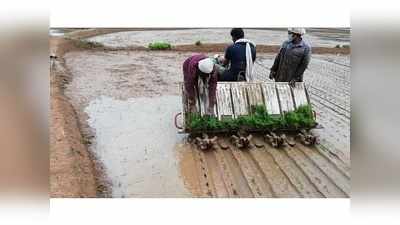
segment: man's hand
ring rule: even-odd
[[[296,84],[296,81],[297,80],[293,79],[289,81],[289,85],[294,88]]]
[[[218,54],[215,54],[214,57],[215,61],[216,60],[218,64],[222,64],[224,60],[224,57]]]
[[[271,80],[275,78],[276,72],[271,70],[269,76],[270,81]]]
[[[211,116],[214,115],[214,111],[212,106],[208,106],[207,109],[207,110],[206,114]]]
[[[189,98],[189,112],[192,113],[196,112],[196,105],[195,102],[196,104],[195,100],[190,100]]]
[[[217,58],[219,64],[223,64],[224,65],[225,64],[225,60],[224,56],[219,56],[218,59]]]

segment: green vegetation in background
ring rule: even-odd
[[[343,45],[338,44],[334,47],[337,48],[350,48],[350,45],[343,44]]]
[[[295,110],[284,114],[284,116],[270,116],[264,106],[252,106],[250,115],[241,116],[235,119],[230,118],[226,118],[219,120],[213,116],[201,116],[197,113],[188,115],[188,129],[195,131],[215,131],[219,130],[260,129],[272,130],[277,129],[288,129],[309,128],[314,126],[316,122],[315,122],[312,111],[311,106],[308,105],[299,107]]]
[[[150,43],[148,46],[149,49],[154,50],[168,50],[172,48],[172,45],[166,42],[153,42],[155,43]]]

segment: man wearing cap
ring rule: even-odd
[[[209,103],[207,110],[207,114],[212,115],[214,106],[216,99],[217,73],[216,71],[213,60],[202,54],[196,54],[186,59],[183,64],[184,84],[185,91],[189,102],[189,112],[195,112],[196,108],[195,106],[196,102],[196,93],[198,93],[198,83],[200,78],[203,83],[208,89]]]
[[[273,79],[277,82],[289,82],[290,86],[294,86],[296,82],[303,82],[303,74],[308,65],[310,61],[311,55],[311,48],[309,44],[304,41],[302,37],[305,33],[305,28],[288,28],[288,40],[284,41],[276,57],[269,76],[270,79]]]

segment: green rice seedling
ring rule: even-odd
[[[250,115],[241,116],[234,119],[230,118],[226,118],[219,120],[215,117],[211,116],[201,116],[197,113],[188,115],[188,122],[187,127],[193,131],[209,131],[228,130],[232,131],[242,129],[264,129],[268,130],[283,129],[290,129],[309,128],[314,126],[316,122],[315,122],[310,105],[298,107],[296,110],[286,113],[282,116],[270,116],[264,106],[252,106]]]
[[[168,50],[172,48],[172,45],[166,42],[153,42],[155,43],[150,43],[148,46],[149,49],[152,50]]]

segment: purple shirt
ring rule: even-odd
[[[184,84],[186,93],[188,98],[192,100],[196,100],[196,94],[199,75],[198,62],[203,59],[207,58],[207,56],[203,54],[196,54],[186,59],[183,64]],[[208,86],[209,100],[211,107],[215,104],[216,99],[215,101],[217,82],[217,74],[215,69],[214,69],[208,82]]]

